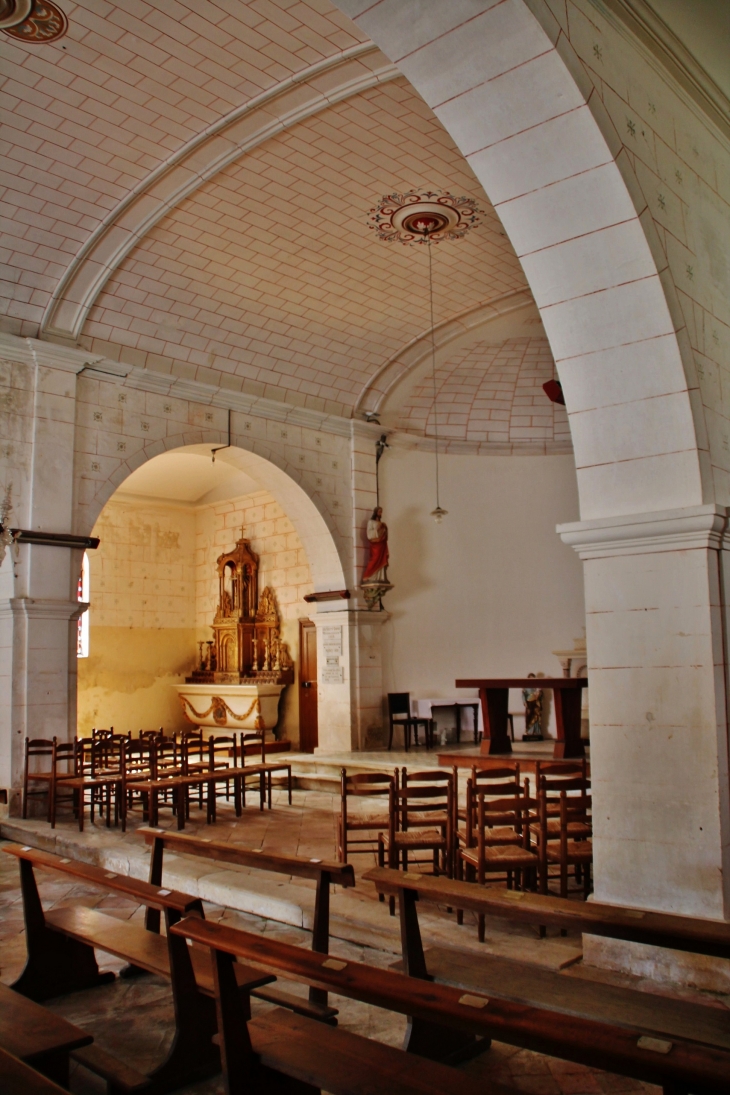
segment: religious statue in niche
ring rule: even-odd
[[[382,518],[382,507],[377,505],[367,523],[366,531],[369,553],[360,584],[369,609],[382,608],[382,597],[394,586],[388,581],[387,570],[389,561],[388,528]]]
[[[281,626],[275,593],[271,587],[266,587],[259,598],[258,585],[259,558],[252,550],[250,544],[242,535],[233,550],[217,558],[217,571],[219,586],[218,602],[212,626],[214,637],[212,641],[200,642],[200,662],[186,682],[192,684],[216,683],[225,684],[263,683],[284,684],[293,682],[293,664],[287,645],[281,638]]]
[[[543,690],[534,686],[523,689],[523,699],[525,707],[525,732],[522,741],[543,741],[543,736],[542,724],[543,720]],[[527,678],[536,678],[535,673],[529,673]]]

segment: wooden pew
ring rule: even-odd
[[[403,967],[411,975],[467,987],[476,984],[486,993],[560,1014],[564,1013],[595,1021],[626,1025],[662,1041],[679,1038],[729,1054],[727,1067],[730,1075],[730,1017],[718,1009],[571,977],[520,962],[446,948],[432,948],[424,953],[416,909],[417,900],[466,908],[476,912],[508,917],[513,907],[525,910],[521,898],[536,898],[531,915],[541,920],[546,916],[545,903],[555,906],[554,915],[560,927],[567,921],[565,906],[573,904],[560,899],[501,889],[488,889],[469,883],[444,880],[414,873],[377,868],[364,873],[364,879],[374,882],[379,893],[399,897]],[[730,926],[709,921],[706,946],[720,946],[725,932],[714,930]],[[677,938],[676,920],[694,920],[672,916],[664,938]],[[619,920],[622,930],[628,930],[633,918],[625,915]],[[594,921],[608,927],[607,919],[601,919],[601,908],[617,911],[608,906],[598,906],[599,914]],[[622,1071],[607,1064],[599,1065],[611,1071]],[[701,935],[694,921],[694,937]],[[418,1022],[411,1033],[418,1037]],[[579,911],[589,907],[581,903]],[[618,909],[623,914],[633,911]]]
[[[7,844],[2,850],[19,858],[28,958],[24,971],[12,987],[16,992],[36,1001],[114,981],[114,973],[100,974],[94,952],[96,948],[125,960],[133,967],[171,980],[175,999],[176,1033],[167,1059],[148,1077],[142,1077],[94,1046],[74,1051],[74,1058],[107,1079],[119,1090],[132,1090],[149,1082],[148,1095],[158,1095],[220,1071],[220,1054],[212,1040],[216,1032],[213,978],[207,952],[194,948],[173,968],[169,930],[176,921],[190,913],[203,917],[202,902],[190,895],[157,887],[124,875],[17,844]],[[64,908],[43,913],[33,867],[57,871],[124,895],[165,914],[168,936],[162,936],[139,925],[86,907]],[[276,977],[238,964],[235,975],[247,991],[271,983]],[[183,975],[175,971],[184,970],[184,992],[176,983]]]
[[[730,1072],[730,1049],[678,1036],[658,1037],[653,1029],[633,1026],[623,1018],[618,1020],[588,1018],[557,1007],[539,1007],[494,995],[471,992],[427,980],[428,974],[408,969],[409,976],[356,963],[338,961],[292,946],[189,916],[170,928],[173,935],[210,947],[215,953],[218,997],[230,1002],[233,955],[285,973],[287,977],[318,985],[342,995],[403,1014],[420,1023],[422,1032],[446,1027],[501,1041],[663,1086],[672,1093],[689,1091],[696,1095],[727,1095],[727,1083]],[[417,1047],[410,1037],[407,1049],[420,1055],[434,1054],[437,1048],[425,1037]]]
[[[149,882],[154,886],[162,886],[164,850],[203,857],[207,859],[316,881],[316,889],[312,937],[312,951],[327,954],[329,949],[329,912],[330,884],[336,884],[346,888],[356,885],[352,865],[312,858],[276,854],[209,839],[187,836],[154,828],[141,828],[136,831],[151,847]],[[312,1009],[308,1012],[296,1007],[301,1013],[325,1021],[334,1021],[338,1011],[328,1006],[327,993],[313,987],[308,995]],[[293,998],[276,989],[265,988],[253,994],[270,1002],[291,1007]],[[148,911],[146,925],[151,930],[159,930],[159,914],[151,907]]]
[[[252,1020],[249,1002],[237,987],[234,976],[236,955],[259,937],[232,929],[215,930],[218,926],[191,916],[173,927],[172,933],[187,951],[186,938],[197,938],[199,926],[203,925],[198,941],[212,949],[221,1054],[229,1092],[285,1092],[300,1095],[313,1095],[324,1089],[332,1095],[506,1095],[513,1090],[484,1079],[475,1080],[447,1065],[414,1056],[378,1042],[279,1009]],[[369,993],[380,1006],[404,1012],[403,999],[412,985],[420,999],[423,994],[423,985],[401,975],[332,959],[285,944],[277,944],[275,964],[300,979],[297,958],[302,957],[310,972],[303,980],[328,985],[329,975],[347,970],[348,989],[342,994],[364,1000],[368,998],[368,989],[352,991],[350,970],[365,971],[378,982],[378,991]],[[269,965],[275,952],[266,948],[255,959]],[[340,993],[343,977],[338,975],[332,985]],[[482,1006],[474,996],[471,1005],[464,1003],[464,1009]],[[428,995],[440,995],[442,989],[429,986]]]
[[[519,923],[550,926],[705,955],[730,959],[730,922],[710,920],[674,914],[641,910],[594,902],[575,902],[555,897],[497,887],[484,888],[471,883],[375,867],[364,874],[363,879],[373,883],[380,895],[398,896],[403,892],[415,893],[420,900],[463,909]]]
[[[68,1087],[69,1053],[93,1042],[93,1037],[85,1031],[3,984],[0,984],[0,1048],[3,1052],[16,1058],[52,1081],[48,1090],[55,1090],[55,1083]],[[5,1092],[5,1078],[0,1060],[0,1091]]]
[[[68,1091],[16,1057],[0,1048],[0,1073],[3,1095],[68,1095]]]

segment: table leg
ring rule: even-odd
[[[554,748],[554,759],[563,759],[581,757],[585,756],[585,747],[581,737],[581,723],[582,689],[553,689],[553,697],[555,708],[557,738]]]
[[[509,690],[505,688],[481,688],[480,693],[484,730],[480,753],[484,755],[500,755],[512,753],[512,747],[507,728],[508,700]]]

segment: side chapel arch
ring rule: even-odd
[[[234,444],[215,458],[247,473],[275,498],[294,525],[307,555],[316,591],[346,588],[347,547],[337,535],[332,518],[326,519],[314,499],[282,468],[266,457]],[[140,466],[164,452],[179,451],[208,455],[213,447],[226,443],[216,431],[187,431],[182,434],[156,441],[125,462],[98,488],[89,504],[77,506],[76,530],[81,534],[90,534],[104,506],[124,480]]]

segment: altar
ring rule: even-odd
[[[276,727],[279,715],[279,701],[284,688],[294,680],[294,668],[287,646],[281,639],[281,625],[274,590],[267,586],[258,597],[258,557],[242,534],[233,551],[217,557],[218,603],[212,625],[213,639],[199,641],[199,663],[183,684],[175,685],[186,720],[203,729],[254,732],[262,735]]]

